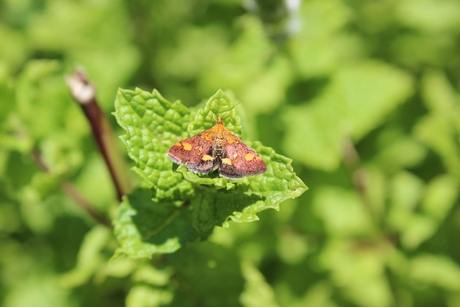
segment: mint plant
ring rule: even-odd
[[[157,253],[173,253],[187,242],[206,237],[210,234],[215,226],[228,227],[228,222],[250,222],[258,220],[257,213],[270,208],[279,211],[279,204],[287,199],[299,197],[308,188],[294,173],[290,159],[276,153],[273,149],[263,146],[260,142],[246,143],[264,158],[268,168],[265,174],[233,180],[218,177],[216,174],[202,175],[190,172],[183,165],[177,166],[165,155],[168,149],[177,142],[211,127],[215,124],[217,115],[221,117],[228,128],[238,135],[242,132],[241,122],[230,99],[220,90],[209,99],[203,108],[193,112],[179,102],[171,102],[162,97],[156,90],[150,93],[137,89],[133,91],[120,89],[117,95],[114,114],[119,124],[126,132],[121,138],[125,144],[130,157],[135,163],[133,170],[143,179],[143,184],[125,197],[114,220],[115,235],[120,243],[118,252],[137,258],[150,257]]]

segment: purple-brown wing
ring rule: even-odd
[[[197,164],[192,165],[186,163],[185,166],[191,171],[197,173],[207,174],[211,172],[216,169],[217,165],[215,165],[215,160],[214,158],[210,158],[212,159],[202,160]]]
[[[212,150],[212,142],[208,141],[200,136],[200,134],[194,136],[187,139],[181,141],[172,146],[169,150],[167,154],[170,159],[174,162],[178,164],[185,164],[189,169],[192,167],[196,167],[199,163],[203,161],[203,156],[210,154]]]
[[[220,173],[222,177],[231,178],[241,178],[247,176],[255,175],[265,173],[266,169],[266,165],[262,158],[252,149],[241,141],[225,145],[225,156],[221,158]]]

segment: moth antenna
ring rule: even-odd
[[[204,108],[206,108],[213,114],[215,118],[214,119],[216,122],[218,117],[213,110],[207,106],[207,104],[203,101],[200,102],[206,107]]]
[[[233,104],[233,107],[222,114],[221,117],[224,117],[222,116],[229,112],[236,108],[237,105],[239,105],[240,101],[236,102],[238,103]]]

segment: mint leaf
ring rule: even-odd
[[[430,254],[421,252],[410,260],[408,268],[409,270],[408,274],[412,280],[424,286],[433,287],[439,287],[439,288],[457,292],[460,290],[460,269],[457,263],[448,256],[441,254]]]
[[[237,135],[241,135],[241,124],[240,120],[236,115],[235,106],[225,93],[221,90],[218,90],[207,102],[204,107],[196,112],[194,118],[189,124],[187,129],[190,137],[191,136],[195,135],[216,125],[217,117],[221,117],[225,125],[228,129]]]
[[[275,153],[273,149],[266,147],[257,142],[250,146],[259,153],[267,164],[267,172],[261,175],[239,179],[236,183],[223,178],[202,178],[195,174],[185,177],[187,178],[203,185],[198,195],[192,202],[194,209],[194,226],[197,230],[206,231],[213,227],[210,225],[220,225],[228,227],[228,221],[241,222],[250,222],[259,220],[256,214],[267,209],[272,209],[279,210],[279,205],[282,201],[300,196],[307,188],[304,184],[295,174],[290,164],[291,160]],[[182,167],[181,173],[187,174],[187,170]],[[204,185],[212,185],[212,188],[204,187]]]
[[[96,226],[86,234],[79,251],[76,267],[72,270],[67,272],[61,276],[61,283],[67,287],[76,287],[87,283],[96,271],[100,269],[101,265],[106,262],[107,255],[104,254],[104,250],[112,238],[110,231],[106,226]]]
[[[458,142],[458,135],[460,131],[459,119],[460,117],[460,110],[458,107],[458,94],[454,88],[450,83],[446,75],[439,71],[431,71],[424,76],[422,85],[424,102],[430,112],[425,116],[420,119],[414,129],[415,137],[439,156],[448,170],[458,176],[460,173],[460,160],[458,156],[459,147]]]
[[[261,155],[267,165],[267,170],[265,174],[233,180],[219,177],[217,171],[207,175],[193,173],[183,165],[176,166],[166,155],[170,147],[177,142],[199,133],[214,126],[220,116],[226,127],[237,135],[241,135],[241,121],[236,115],[235,106],[221,89],[210,98],[204,107],[193,113],[179,102],[172,103],[163,98],[158,92],[148,93],[138,89],[134,91],[120,89],[117,95],[115,117],[127,133],[121,137],[127,147],[129,156],[136,164],[133,168],[144,180],[151,190],[139,189],[127,197],[120,207],[115,223],[116,235],[122,246],[119,251],[135,257],[150,257],[155,253],[172,253],[186,242],[208,234],[216,226],[228,226],[228,221],[247,222],[258,220],[257,213],[268,208],[279,210],[279,203],[287,199],[300,196],[307,188],[294,172],[291,165],[291,160],[275,153],[273,149],[265,147],[257,141],[249,145]],[[177,204],[187,204],[191,207],[177,207]]]
[[[247,177],[236,180],[230,180],[218,177],[202,176],[189,171],[182,165],[178,167],[178,171],[182,173],[185,179],[202,186],[213,186],[212,190],[202,187],[200,194],[196,199],[192,200],[192,204],[196,204],[197,209],[194,213],[194,225],[197,229],[206,230],[214,224],[228,226],[226,221],[231,220],[238,222],[248,222],[258,220],[257,213],[268,208],[279,210],[279,203],[289,198],[295,198],[301,195],[307,188],[304,184],[295,174],[291,165],[292,160],[275,153],[273,149],[264,146],[258,142],[253,143],[245,142],[261,156],[267,165],[267,172],[262,175]],[[217,114],[222,114],[222,118],[227,128],[237,134],[241,129],[240,119],[235,117],[235,109],[233,104],[223,92],[219,90],[206,104],[206,108],[198,111],[193,122],[189,126],[189,134],[193,135],[210,128],[215,124]],[[226,194],[223,190],[233,190],[231,194]],[[203,214],[207,217],[206,222],[203,221]]]
[[[184,180],[180,174],[172,171],[170,159],[165,155],[174,141],[186,137],[185,133],[190,115],[189,110],[179,102],[172,103],[163,98],[156,90],[150,93],[137,89],[133,91],[120,89],[117,95],[114,114],[119,124],[127,133],[121,137],[126,146],[130,157],[137,165],[132,168],[150,187],[154,187],[155,194],[153,198],[164,200],[184,199],[194,194],[190,183]]]
[[[265,174],[233,180],[222,178],[210,178],[210,176],[202,176],[190,172],[182,165],[177,170],[182,173],[187,180],[200,185],[209,185],[215,188],[210,190],[204,189],[204,201],[198,201],[201,210],[214,212],[214,222],[221,226],[222,220],[222,212],[228,212],[233,209],[233,213],[226,218],[238,222],[246,222],[258,220],[256,213],[269,208],[279,210],[279,203],[289,198],[295,198],[301,195],[307,188],[303,182],[295,175],[291,165],[292,160],[278,154],[272,149],[264,146],[258,142],[253,143],[245,142],[261,156],[267,165],[267,170]],[[206,104],[206,108],[198,111],[194,122],[189,125],[190,134],[197,133],[209,128],[215,124],[215,114],[222,114],[222,118],[227,128],[238,135],[241,128],[239,118],[235,118],[235,112],[234,105],[222,91],[218,91]],[[220,189],[232,190],[230,197]],[[200,129],[193,129],[201,123]],[[223,204],[230,207],[224,209]],[[214,209],[205,207],[214,207]],[[195,219],[195,223],[199,222]]]
[[[191,229],[191,212],[190,207],[186,206],[178,207],[172,202],[152,202],[152,192],[144,188],[139,188],[134,191],[125,197],[118,210],[117,215],[114,221],[114,233],[121,246],[117,250],[117,254],[125,254],[134,258],[151,258],[153,254],[160,253],[173,253],[185,244],[186,242],[195,240],[199,234]]]
[[[240,297],[243,306],[252,306],[256,307],[260,306],[267,307],[277,307],[278,305],[276,301],[274,291],[266,281],[264,277],[260,271],[253,264],[249,262],[244,262],[241,264],[242,274],[246,281],[244,290]]]
[[[176,285],[174,298],[170,306],[240,306],[239,297],[244,290],[245,280],[242,271],[240,262],[234,250],[214,244],[210,242],[205,242],[200,244],[193,244],[175,254],[166,256],[167,263],[171,265],[174,269],[174,274],[170,283]]]
[[[339,166],[342,156],[341,145],[345,139],[351,138],[356,141],[360,140],[384,121],[387,115],[391,112],[412,93],[412,78],[403,71],[385,63],[374,61],[368,61],[348,67],[342,68],[333,75],[330,85],[325,89],[323,94],[308,104],[289,108],[284,117],[287,132],[284,142],[284,147],[294,158],[308,165],[321,169],[330,171],[335,169]]]

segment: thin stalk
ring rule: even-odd
[[[79,192],[71,183],[65,181],[61,183],[62,189],[73,199],[74,199],[77,204],[94,219],[99,223],[107,227],[111,227],[111,222],[102,214],[95,209]],[[49,173],[50,171],[49,167],[46,164],[42,158],[38,150],[34,149],[32,152],[32,156],[36,163],[44,172]]]
[[[131,186],[129,180],[129,176],[126,172],[128,168],[127,167],[123,157],[117,147],[115,141],[115,137],[113,131],[105,114],[100,107],[96,98],[96,89],[94,84],[90,83],[85,73],[80,69],[76,69],[72,75],[66,76],[66,81],[70,89],[73,98],[81,107],[91,126],[93,137],[109,171],[116,190],[118,200],[121,201],[123,196],[131,190]]]

